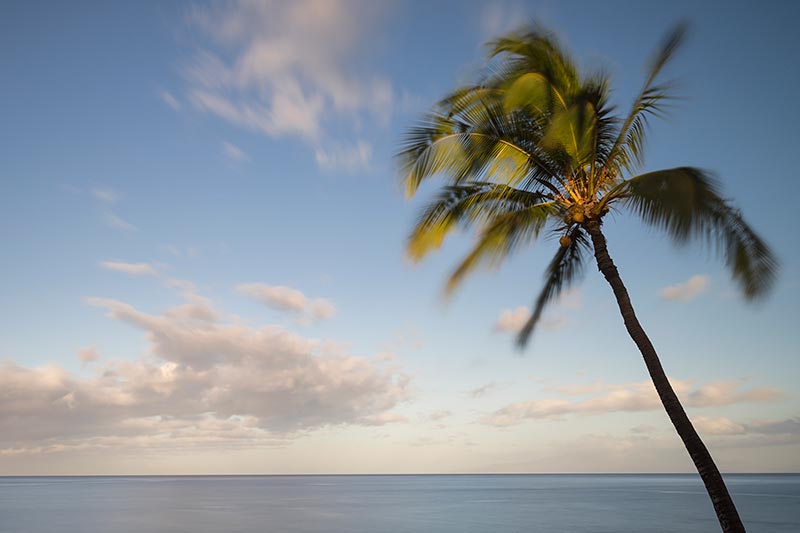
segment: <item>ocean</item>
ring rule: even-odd
[[[415,532],[438,533],[517,532],[709,532],[720,531],[707,496],[697,475],[407,475],[321,476],[293,476],[0,477],[0,533],[141,533],[146,532],[185,533]],[[750,533],[800,532],[800,475],[747,475],[726,475],[726,481]]]

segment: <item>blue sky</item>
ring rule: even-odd
[[[419,266],[404,259],[404,240],[425,197],[404,200],[392,158],[404,131],[434,101],[481,68],[485,40],[534,18],[553,28],[586,67],[602,66],[613,74],[615,97],[623,108],[638,88],[649,53],[669,26],[684,17],[692,23],[689,41],[669,69],[684,96],[668,119],[652,129],[646,169],[690,165],[715,170],[752,225],[774,246],[781,261],[781,276],[768,301],[745,305],[718,261],[699,248],[679,249],[624,215],[606,224],[610,247],[642,321],[723,471],[798,471],[800,432],[796,318],[800,285],[800,258],[792,194],[797,120],[797,8],[787,3],[613,3],[547,2],[302,2],[291,3],[5,3],[0,18],[1,115],[0,280],[0,385],[10,393],[0,398],[0,473],[187,473],[545,471],[692,471],[690,463],[653,398],[643,363],[621,324],[609,289],[593,267],[582,284],[552,309],[530,349],[522,356],[511,345],[515,310],[530,305],[556,243],[543,240],[496,271],[476,274],[449,303],[441,299],[444,278],[467,246],[469,235],[456,238]]]

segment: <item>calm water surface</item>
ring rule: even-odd
[[[501,532],[718,532],[713,512],[698,477],[687,475],[439,475],[431,476],[272,476],[150,477],[0,477],[0,533],[57,533],[226,532],[236,533],[309,532],[437,532],[446,533]],[[727,475],[726,479],[750,533],[800,532],[800,475]]]

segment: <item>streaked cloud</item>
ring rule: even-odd
[[[569,320],[563,311],[576,310],[582,308],[583,304],[582,292],[576,288],[565,291],[548,307],[549,311],[541,319],[539,324],[541,328],[553,331],[560,329],[567,325]],[[531,316],[531,307],[521,306],[514,309],[503,309],[494,324],[494,331],[503,332],[515,333],[519,332]]]
[[[269,285],[262,283],[243,283],[236,286],[236,291],[273,309],[295,313],[299,315],[301,321],[318,321],[330,319],[335,315],[336,309],[332,301],[324,298],[310,298],[300,291],[290,287]]]
[[[684,282],[665,287],[659,291],[661,298],[668,300],[674,300],[689,301],[694,299],[698,296],[706,291],[710,283],[710,277],[706,275],[695,275]]]
[[[320,168],[327,171],[332,171],[343,170],[349,173],[354,173],[368,169],[372,159],[372,147],[371,143],[359,139],[353,146],[346,146],[338,145],[326,148],[320,147],[315,149],[315,160]]]
[[[115,204],[119,197],[117,193],[112,189],[108,187],[98,187],[92,189],[91,193],[94,198],[99,201],[108,204]]]
[[[302,0],[290,3],[277,1],[220,3],[210,7],[195,7],[190,14],[190,21],[208,40],[205,47],[197,51],[192,61],[183,69],[188,85],[188,99],[197,110],[214,115],[235,125],[273,137],[296,137],[311,145],[321,169],[352,171],[363,169],[371,157],[371,146],[361,140],[353,146],[330,147],[327,142],[329,125],[334,124],[356,130],[365,122],[387,124],[398,99],[390,81],[385,77],[371,72],[364,62],[369,57],[369,48],[362,46],[366,40],[375,36],[375,28],[385,9],[382,4],[365,1],[325,0]]]
[[[95,364],[92,377],[80,377],[55,364],[29,368],[10,361],[0,364],[0,388],[4,391],[0,409],[0,453],[40,452],[85,446],[131,446],[179,448],[183,446],[254,446],[289,440],[307,431],[334,425],[377,426],[406,420],[393,410],[410,397],[409,378],[395,366],[351,355],[340,347],[331,350],[327,344],[299,336],[277,325],[255,328],[223,321],[211,302],[183,283],[184,303],[158,314],[149,314],[119,300],[89,297],[88,304],[105,309],[109,317],[143,332],[150,348],[139,360],[110,360]],[[80,351],[79,358],[85,363],[99,360],[94,346]]]
[[[757,419],[746,422],[737,422],[725,417],[712,417],[698,416],[691,419],[698,431],[702,434],[731,436],[729,435],[745,435],[749,434],[766,435],[800,435],[800,416],[777,420],[769,420]]]
[[[149,263],[139,262],[135,263],[118,261],[103,261],[99,263],[102,268],[134,276],[158,276],[158,271],[156,267]]]
[[[481,398],[494,391],[501,387],[501,384],[494,382],[490,382],[483,385],[467,391],[466,392],[467,395],[473,398]]]
[[[531,310],[527,307],[521,306],[513,310],[507,309],[502,311],[495,323],[495,330],[502,332],[519,332],[531,316]]]
[[[139,228],[121,217],[111,210],[105,210],[103,213],[103,219],[106,225],[112,228],[130,232],[138,231]]]
[[[80,349],[77,354],[78,359],[82,364],[84,366],[99,360],[100,356],[95,346],[91,346]]]
[[[229,159],[236,162],[240,162],[247,161],[249,158],[245,152],[237,146],[233,144],[226,141],[222,141],[222,147],[224,155]]]
[[[570,388],[566,395],[591,395],[585,399],[551,398],[519,402],[508,405],[486,416],[481,420],[486,424],[496,426],[506,426],[516,424],[529,419],[540,419],[557,418],[569,415],[600,415],[615,412],[635,412],[664,409],[650,380],[636,383],[618,384],[600,386],[592,383],[583,393],[577,388]],[[697,387],[687,380],[673,380],[672,385],[685,406],[699,408],[723,406],[740,403],[754,403],[775,401],[783,396],[783,391],[769,387],[757,387],[743,390],[741,381],[717,381]]]
[[[180,111],[182,105],[173,94],[165,90],[161,90],[158,94],[163,103],[170,107],[174,111]]]

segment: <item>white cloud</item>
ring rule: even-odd
[[[432,412],[424,413],[419,416],[425,421],[432,422],[440,422],[450,417],[454,414],[449,410],[438,410]]]
[[[470,390],[465,393],[472,398],[480,398],[497,389],[502,385],[495,382],[490,382],[476,388]]]
[[[138,231],[138,227],[125,220],[111,210],[107,210],[103,212],[103,219],[106,224],[110,227],[121,230],[126,231]]]
[[[666,287],[660,290],[660,295],[663,299],[670,300],[690,301],[706,291],[710,282],[709,276],[703,275],[694,275],[687,281]]]
[[[242,162],[248,160],[249,158],[239,147],[223,140],[222,147],[224,155],[233,161],[238,162]]]
[[[318,147],[315,151],[315,159],[319,167],[324,170],[331,171],[343,170],[349,173],[353,173],[365,170],[369,168],[372,158],[372,145],[366,141],[360,140],[352,146],[343,146],[339,145],[329,148]]]
[[[583,305],[583,298],[580,289],[570,289],[565,291],[548,307],[556,312],[545,316],[540,319],[540,326],[545,329],[553,331],[560,329],[567,325],[570,320],[564,315],[564,311],[575,310],[580,309]],[[515,309],[508,309],[501,311],[494,325],[494,330],[500,332],[508,332],[515,333],[519,332],[531,316],[531,311],[529,307],[521,306]]]
[[[409,378],[393,366],[357,357],[274,326],[258,328],[223,322],[207,298],[187,291],[185,303],[159,314],[145,313],[125,303],[111,299],[89,298],[89,304],[106,309],[110,317],[145,332],[150,348],[138,361],[111,360],[95,365],[93,377],[80,377],[56,365],[28,368],[9,361],[0,364],[0,390],[4,391],[0,407],[0,454],[52,451],[78,447],[109,446],[134,447],[261,446],[297,437],[301,432],[338,424],[373,426],[405,420],[392,410],[409,398]],[[96,360],[94,347],[82,350],[83,362]]]
[[[243,294],[259,301],[274,309],[286,311],[301,311],[305,310],[308,298],[300,291],[286,286],[271,286],[261,283],[244,283],[237,285],[236,289],[239,293]]]
[[[692,422],[701,434],[724,436],[743,435],[791,435],[800,436],[800,416],[779,420],[764,420],[758,419],[747,422],[737,422],[725,417],[710,417],[698,416],[692,418]]]
[[[480,23],[480,29],[484,39],[493,39],[507,32],[518,29],[521,24],[529,21],[524,9],[517,2],[492,2],[487,4],[482,8]]]
[[[746,432],[744,427],[724,417],[713,417],[697,416],[692,418],[693,425],[701,435],[705,434],[714,435],[725,435],[742,434]]]
[[[615,412],[631,412],[657,410],[663,408],[654,388],[650,381],[615,385],[589,384],[583,391],[579,386],[563,389],[567,395],[594,395],[589,398],[581,400],[554,398],[520,402],[508,405],[483,418],[484,423],[496,426],[504,426],[516,424],[528,419],[538,419],[557,418],[568,415],[597,415]],[[784,394],[776,388],[762,387],[741,390],[741,382],[733,381],[717,381],[694,388],[690,381],[680,380],[673,380],[672,385],[685,406],[698,408],[723,406],[738,403],[767,402],[777,400]]]
[[[342,119],[353,128],[358,128],[366,120],[385,124],[392,113],[396,97],[391,84],[386,78],[370,73],[365,63],[371,48],[363,45],[375,35],[375,28],[384,8],[379,2],[337,0],[301,0],[294,2],[269,1],[255,2],[233,2],[192,10],[190,21],[210,39],[206,48],[197,52],[192,63],[185,68],[190,103],[198,110],[213,114],[236,125],[274,137],[299,137],[312,145],[321,168],[360,169],[371,156],[368,144],[356,144],[355,149],[323,149],[328,122]]]
[[[159,96],[164,103],[174,111],[179,111],[182,106],[175,96],[165,90],[159,91]]]
[[[97,351],[95,346],[91,346],[84,348],[80,349],[77,354],[79,360],[83,366],[87,365],[100,359],[100,357]]]
[[[321,298],[316,298],[309,303],[309,312],[314,319],[320,321],[332,318],[336,314],[336,309],[333,303],[329,300]]]
[[[531,316],[531,311],[526,307],[521,306],[513,310],[503,310],[500,314],[495,324],[495,330],[503,332],[519,332]]]
[[[298,314],[301,322],[309,322],[326,320],[332,318],[337,311],[332,301],[324,298],[310,298],[297,289],[285,286],[274,286],[261,283],[243,283],[236,286],[237,292],[262,303],[275,310],[291,312]]]
[[[133,263],[117,261],[103,261],[99,264],[102,268],[134,276],[158,276],[158,270],[152,265],[148,263]]]
[[[92,196],[97,200],[104,203],[109,204],[114,204],[118,199],[118,194],[112,189],[108,187],[100,187],[92,189]]]

